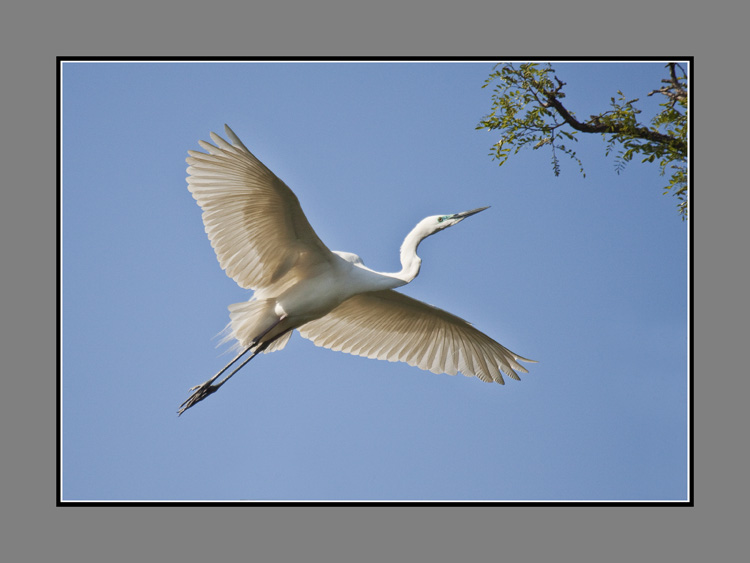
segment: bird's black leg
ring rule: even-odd
[[[194,392],[186,401],[182,403],[178,412],[179,416],[186,410],[198,402],[202,400],[217,390],[220,385],[212,385],[214,381],[251,349],[255,344],[255,342],[245,349],[216,374],[208,380],[201,384],[189,389]],[[241,365],[244,366],[248,359]],[[251,359],[255,354],[250,356]]]
[[[189,389],[195,392],[184,402],[180,406],[178,412],[178,416],[184,413],[186,410],[215,392],[228,380],[260,352],[266,349],[274,339],[270,341],[265,342],[258,346],[257,343],[287,317],[285,315],[260,335],[253,340],[250,345],[239,354],[213,377],[201,384]],[[217,384],[212,383],[244,355],[254,347],[256,347],[252,354],[247,358],[227,376]]]

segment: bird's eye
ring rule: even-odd
[[[444,218],[445,217],[439,217],[438,220],[439,223],[443,222]]]

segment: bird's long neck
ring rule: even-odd
[[[400,249],[400,259],[402,266],[401,271],[392,275],[408,284],[418,275],[421,265],[421,259],[416,252],[421,241],[425,238],[420,229],[415,227],[406,237],[403,242]]]
[[[380,281],[384,283],[384,288],[393,288],[402,286],[409,283],[418,275],[421,265],[421,259],[416,252],[421,241],[432,233],[426,232],[424,226],[420,223],[407,235],[402,244],[400,250],[400,257],[402,268],[399,272],[390,273],[370,271],[378,275]],[[370,270],[362,265],[360,265],[363,269]]]

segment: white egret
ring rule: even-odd
[[[227,340],[236,339],[240,353],[212,378],[190,390],[195,392],[180,406],[179,415],[217,390],[259,352],[282,350],[295,330],[318,346],[370,358],[404,362],[424,370],[454,375],[459,371],[487,382],[504,383],[502,373],[518,381],[517,372],[529,373],[518,361],[533,362],[512,352],[458,317],[393,290],[412,281],[419,273],[421,261],[416,252],[419,244],[427,237],[456,224],[487,207],[459,213],[426,217],[406,237],[400,249],[401,272],[383,273],[369,269],[356,254],[330,251],[314,232],[293,192],[249,151],[229,127],[224,126],[231,144],[212,132],[214,144],[198,141],[207,152],[189,151],[187,186],[203,212],[204,227],[223,270],[242,287],[255,290],[250,301],[229,305],[230,317]],[[213,382],[250,350],[252,354],[218,384]]]

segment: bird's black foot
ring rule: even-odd
[[[178,416],[194,405],[201,401],[219,389],[220,385],[211,385],[213,379],[191,388],[189,390],[194,392],[186,401],[182,403],[178,412]]]

